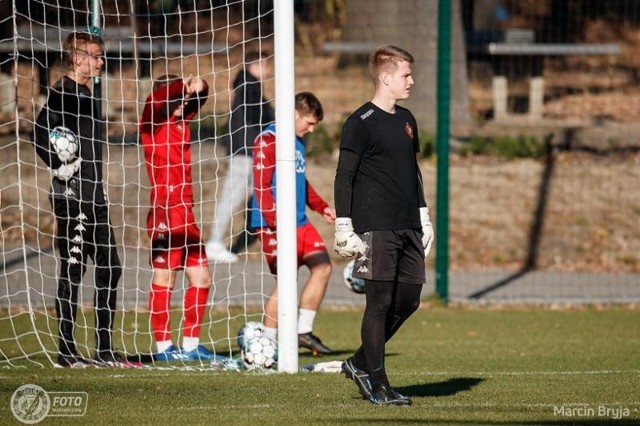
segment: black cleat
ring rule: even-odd
[[[380,405],[402,405],[406,406],[411,405],[411,399],[399,393],[389,386],[385,385],[377,385],[373,390],[370,398],[369,399],[373,404]]]
[[[319,354],[328,354],[333,353],[331,349],[322,343],[322,341],[316,336],[310,332],[308,333],[298,335],[298,343],[299,347],[303,347],[307,348],[311,350],[314,356]]]
[[[126,357],[119,353],[114,351],[100,351],[97,355],[95,361],[99,364],[103,366],[121,368],[141,368],[145,366],[139,362],[129,361]]]
[[[392,393],[396,399],[400,400],[404,400],[408,402],[404,405],[411,405],[412,401],[411,401],[410,397],[403,395],[396,391],[396,389],[392,388],[390,388]]]
[[[358,388],[360,393],[364,399],[371,399],[372,395],[372,391],[368,373],[363,370],[361,370],[354,366],[352,358],[350,358],[343,362],[342,367],[342,373],[344,373],[346,378],[352,380],[356,384]]]
[[[90,368],[99,368],[101,365],[95,361],[81,357],[77,355],[65,355],[59,354],[57,361],[54,365],[55,368],[71,368],[75,369]]]

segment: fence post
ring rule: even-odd
[[[449,171],[449,131],[450,109],[450,68],[451,46],[451,0],[439,0],[438,11],[438,54],[437,77],[437,176],[436,250],[436,291],[438,296],[445,304],[448,300],[448,233]]]

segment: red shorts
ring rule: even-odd
[[[326,246],[320,235],[314,226],[309,221],[307,224],[297,227],[296,231],[297,237],[297,260],[298,268],[302,263],[303,258],[310,253],[327,251]],[[257,232],[258,236],[261,241],[264,254],[271,273],[275,274],[277,269],[277,247],[276,232],[266,228],[260,228]]]
[[[147,218],[147,226],[148,234],[151,240],[151,256],[150,263],[154,268],[163,269],[181,269],[185,267],[208,266],[205,247],[201,240],[200,231],[196,223],[194,215],[190,207],[184,206],[173,206],[167,208],[161,207],[151,208]]]

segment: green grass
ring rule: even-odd
[[[465,156],[472,155],[494,155],[508,160],[512,160],[518,158],[540,158],[547,154],[548,148],[544,142],[533,136],[518,135],[517,137],[508,136],[490,137],[480,137],[476,136],[472,137],[468,144],[461,147],[459,151],[461,155]]]
[[[501,310],[450,308],[436,308],[417,312],[387,347],[387,368],[392,385],[413,398],[412,407],[377,407],[359,398],[355,385],[338,374],[308,373],[290,374],[265,374],[175,369],[125,370],[121,369],[69,370],[35,367],[23,361],[25,367],[0,369],[0,424],[17,424],[8,407],[12,394],[22,384],[34,383],[49,391],[79,391],[88,393],[88,408],[85,417],[49,417],[42,424],[184,424],[262,425],[317,424],[415,424],[425,422],[448,424],[610,424],[638,424],[640,417],[640,311],[622,308],[569,310],[563,311],[524,309]],[[358,343],[361,311],[324,311],[318,317],[315,331],[338,352],[335,356],[314,359],[301,350],[300,364],[346,358]],[[9,338],[11,326],[26,332],[29,328],[26,315],[15,317],[10,324],[5,313],[0,316],[0,349],[4,355],[18,350]],[[26,351],[35,343],[34,335],[25,335],[18,340]],[[594,410],[592,416],[581,415],[577,408]],[[226,323],[216,323],[213,327],[226,328]],[[623,414],[622,420],[614,420],[615,413]],[[34,358],[46,362],[42,352]],[[228,326],[235,331],[238,319]],[[608,415],[599,415],[600,410],[610,410]],[[575,416],[565,415],[572,408]]]

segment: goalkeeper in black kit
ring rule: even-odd
[[[59,353],[55,367],[84,368],[90,366],[127,366],[126,360],[112,350],[112,328],[116,305],[117,285],[122,273],[121,263],[117,252],[102,181],[102,159],[103,141],[97,140],[103,120],[97,115],[98,105],[88,86],[92,78],[100,76],[104,63],[103,42],[98,36],[87,33],[71,33],[65,41],[65,52],[69,67],[65,75],[50,87],[47,101],[37,118],[34,130],[34,141],[37,153],[52,173],[53,177],[49,198],[57,221],[55,243],[59,253],[59,273],[56,299],[59,339]],[[90,257],[95,265],[96,360],[85,359],[79,355],[74,337],[74,332],[80,287]],[[73,134],[78,145],[77,153],[62,155],[50,141],[52,130],[61,126],[67,132]]]
[[[377,405],[411,405],[411,400],[391,387],[385,369],[385,345],[419,306],[421,290],[425,280],[425,268],[424,261],[430,250],[434,235],[423,191],[422,177],[417,161],[419,149],[418,130],[415,118],[409,110],[396,104],[408,98],[414,82],[411,73],[411,67],[414,60],[411,54],[396,46],[384,46],[370,54],[369,65],[375,89],[373,98],[354,112],[344,124],[334,190],[336,213],[334,250],[343,258],[355,256],[354,276],[365,280],[366,305],[361,326],[361,345],[355,353],[343,363],[342,372],[356,383],[362,396]]]

